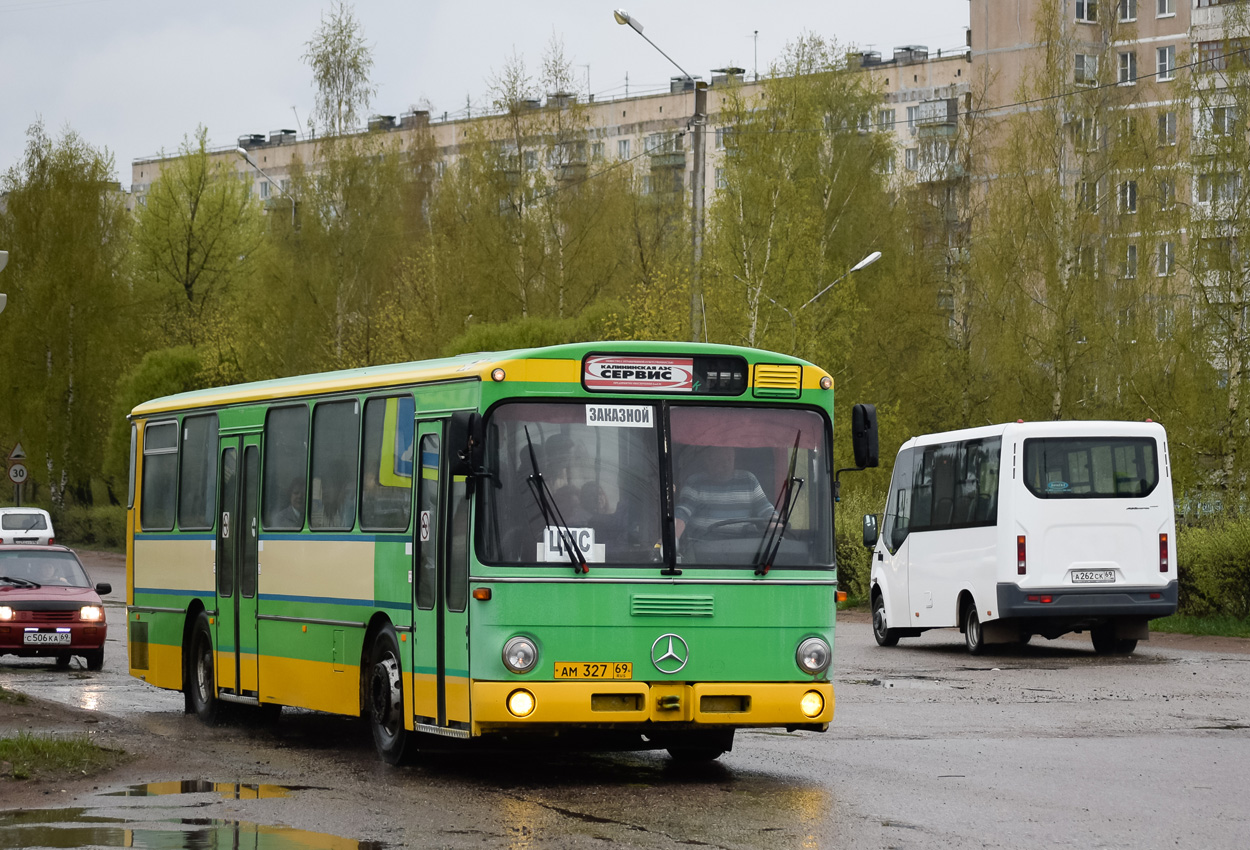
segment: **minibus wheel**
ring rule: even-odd
[[[1096,654],[1100,655],[1121,654],[1125,655],[1130,654],[1135,650],[1138,641],[1134,638],[1120,639],[1115,638],[1115,628],[1113,624],[1103,624],[1090,630],[1091,641]]]
[[[964,622],[964,634],[967,651],[971,655],[980,655],[984,652],[985,648],[981,626],[975,607],[969,603],[965,611]]]
[[[877,645],[885,647],[897,645],[899,639],[898,629],[888,629],[884,603],[883,594],[877,593],[873,595],[872,616],[873,632]]]

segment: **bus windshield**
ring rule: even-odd
[[[569,540],[574,541],[588,564],[645,565],[670,561],[662,547],[662,468],[671,485],[677,540],[676,561],[682,565],[758,566],[766,556],[772,566],[828,566],[833,563],[827,421],[816,411],[749,407],[673,405],[667,411],[656,403],[509,403],[496,408],[488,423],[485,466],[492,476],[480,488],[478,543],[481,561],[499,564],[570,563]],[[663,457],[662,417],[667,415],[671,443],[668,457]],[[551,505],[545,517],[535,472],[541,475]]]
[[[1100,498],[1139,498],[1149,495],[1160,481],[1156,442],[1148,437],[1114,438],[1081,437],[1077,438],[1044,438],[1026,439],[1024,443],[1024,483],[1035,497],[1047,499]]]

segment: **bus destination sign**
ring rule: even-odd
[[[588,390],[627,392],[692,392],[694,388],[694,362],[692,358],[681,358],[614,356],[589,356],[584,363],[584,384]]]

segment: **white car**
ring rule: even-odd
[[[48,512],[38,508],[20,507],[0,507],[0,544],[34,544],[49,545],[55,543],[52,521]]]

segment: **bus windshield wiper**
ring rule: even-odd
[[[527,484],[538,505],[544,520],[548,527],[555,527],[560,535],[561,542],[576,573],[588,573],[589,569],[584,556],[576,542],[573,533],[563,517],[553,496],[540,471],[532,441],[526,426],[525,431],[530,459],[533,472],[527,479]]]
[[[7,582],[16,586],[31,588],[38,588],[42,586],[40,584],[30,580],[18,577],[0,576],[0,581]]]
[[[802,431],[796,433],[796,440],[791,452],[787,476],[778,499],[778,507],[761,540],[754,561],[756,575],[766,575],[772,567],[805,480],[795,476],[798,447]]]

